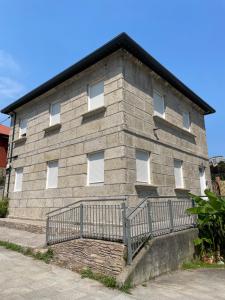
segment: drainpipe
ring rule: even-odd
[[[7,184],[6,197],[10,196],[9,195],[9,188],[11,176],[11,171],[12,167],[11,167],[13,152],[13,145],[15,133],[16,117],[16,112],[13,112],[13,129],[11,141],[10,145],[10,149],[8,158],[8,162],[9,166],[8,169],[8,177]],[[5,185],[4,188],[3,195],[5,195]],[[11,117],[12,119],[12,116]]]

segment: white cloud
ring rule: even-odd
[[[2,100],[11,102],[12,100],[16,100],[16,98],[20,97],[25,91],[25,89],[23,85],[20,81],[19,77],[21,74],[21,68],[20,66],[13,57],[13,56],[2,49],[0,49],[0,100],[2,103]]]
[[[10,71],[15,72],[20,71],[20,67],[19,65],[12,56],[12,55],[8,53],[1,49],[0,50],[0,72],[4,70],[8,71],[9,73]]]
[[[0,98],[4,98],[13,99],[19,97],[23,94],[25,89],[23,85],[17,81],[9,77],[0,76]]]

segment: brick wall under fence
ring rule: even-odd
[[[54,259],[55,263],[59,265],[75,271],[79,272],[83,269],[88,267],[94,272],[103,274],[109,276],[116,276],[121,273],[125,266],[126,254],[126,246],[120,243],[105,241],[89,239],[78,239],[76,240],[68,241],[50,246],[54,253]]]

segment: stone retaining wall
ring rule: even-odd
[[[5,227],[18,230],[27,231],[33,233],[40,234],[44,234],[46,231],[46,226],[45,222],[39,221],[35,221],[26,219],[22,219],[4,218],[0,218],[0,227]]]
[[[193,240],[197,238],[198,234],[198,229],[194,228],[161,236],[148,241],[145,245],[140,251],[134,259],[131,265],[127,265],[121,273],[117,278],[118,284],[121,285],[127,281],[130,281],[133,285],[137,285],[156,277],[164,273],[174,271],[178,269],[182,266],[183,262],[192,260],[195,254],[195,250]]]
[[[96,240],[84,239],[79,239],[77,240],[69,241],[54,245],[51,246],[54,252],[54,262],[61,266],[65,267],[74,271],[78,271],[79,272],[83,269],[88,267],[92,269],[94,272],[104,274],[110,276],[116,276],[121,273],[125,266],[125,262],[126,248],[123,244],[113,242]]]

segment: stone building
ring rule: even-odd
[[[122,33],[118,36],[80,61],[2,110],[1,112],[12,115],[11,130],[11,148],[8,173],[5,191],[10,199],[10,217],[37,219],[44,219],[47,212],[84,198],[103,196],[128,196],[128,205],[133,205],[145,196],[159,197],[168,196],[178,196],[185,197],[188,191],[201,195],[208,184],[210,186],[210,178],[204,116],[214,112],[212,108],[159,63],[126,34]]]

